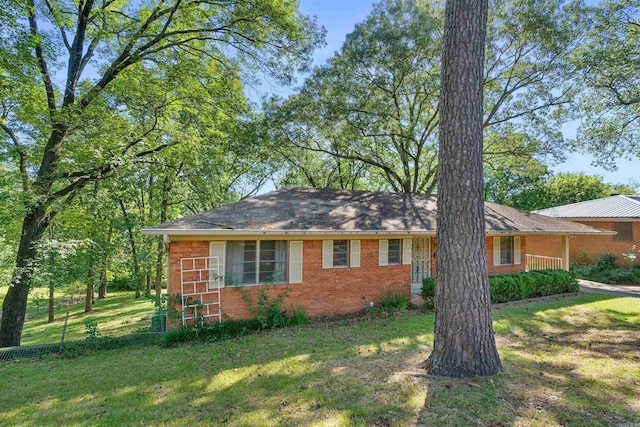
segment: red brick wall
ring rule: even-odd
[[[537,235],[533,236],[527,236],[527,254],[535,255],[562,258],[562,236],[558,235]],[[570,239],[568,244],[571,246],[574,240]]]
[[[486,243],[487,247],[487,252],[488,274],[500,274],[525,271],[525,252],[527,249],[528,241],[529,237],[520,236],[521,244],[521,265],[507,265],[493,266],[493,237],[487,237]],[[431,275],[435,278],[436,270],[435,254],[436,250],[435,242],[435,238],[432,238],[431,265]]]
[[[488,272],[490,275],[497,274],[501,274],[517,272],[521,272],[525,271],[525,255],[527,247],[527,241],[528,237],[522,236],[520,237],[521,253],[521,260],[520,264],[516,265],[515,264],[494,266],[493,263],[493,237],[487,237],[486,246],[487,244],[487,252]]]
[[[634,244],[640,249],[640,222],[634,222],[632,226],[633,236],[633,241],[615,241],[613,235],[600,236],[590,235],[581,235],[570,239],[569,243],[570,261],[577,261],[581,252],[586,253],[590,262],[593,263],[601,253],[611,253],[615,255],[617,265],[622,267],[626,265],[622,254],[629,251]],[[609,230],[614,230],[614,222],[610,221],[575,221],[588,225]]]
[[[378,266],[378,240],[361,240],[361,268],[347,268],[322,269],[322,240],[306,240],[303,244],[303,284],[272,285],[267,294],[272,296],[288,292],[284,299],[284,306],[289,310],[292,306],[303,305],[310,317],[331,316],[361,311],[372,301],[377,304],[385,295],[387,291],[405,293],[409,297],[411,282],[411,265]],[[170,264],[169,279],[169,295],[180,294],[180,272],[179,259],[185,257],[209,256],[209,241],[174,241],[170,243],[169,260]],[[234,319],[244,319],[253,317],[242,298],[242,294],[237,288],[229,287],[221,290],[221,303],[223,314]],[[245,286],[244,288],[255,302],[261,286]]]
[[[377,305],[384,297],[387,291],[409,294],[411,285],[411,265],[378,266],[378,240],[374,239],[361,240],[361,267],[322,269],[322,240],[305,240],[303,244],[303,283],[272,285],[267,294],[273,296],[284,294],[284,307],[288,309],[299,305],[304,306],[310,317],[329,316],[358,312],[366,307],[372,301]],[[169,253],[169,295],[181,294],[180,259],[184,258],[209,256],[209,241],[171,241]],[[234,287],[222,288],[220,298],[223,315],[235,319],[244,319],[253,317],[246,304],[239,289]],[[487,237],[487,254],[489,274],[495,274],[524,271],[525,267],[524,255],[526,251],[527,238],[521,236],[521,265],[493,266],[493,237]],[[261,286],[244,286],[253,301],[256,301]],[[431,238],[432,248],[432,259],[431,273],[435,276],[435,238]],[[180,321],[171,325],[171,320],[169,325],[175,327],[180,325]],[[200,284],[198,290],[202,290],[205,284]],[[179,305],[174,305],[176,310],[180,310]]]

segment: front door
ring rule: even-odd
[[[424,277],[430,276],[430,238],[412,238],[412,282],[421,284]]]

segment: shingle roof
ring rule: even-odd
[[[615,195],[608,197],[554,207],[533,212],[543,215],[560,218],[633,218],[640,219],[640,196]]]
[[[143,229],[143,234],[198,235],[216,234],[303,233],[307,234],[332,232],[339,233],[399,233],[436,234],[436,197],[419,194],[305,188],[286,188],[243,200],[212,210]],[[486,225],[488,234],[596,234],[609,232],[581,224],[534,214],[487,202],[485,206]]]

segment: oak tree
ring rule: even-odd
[[[237,80],[261,69],[283,82],[290,82],[295,71],[307,69],[312,51],[323,41],[323,33],[312,20],[298,13],[296,2],[180,0],[141,2],[115,2],[108,0],[55,1],[10,0],[0,14],[0,128],[0,151],[12,164],[19,182],[23,209],[22,228],[10,287],[4,300],[0,334],[0,346],[19,345],[38,244],[53,218],[73,203],[74,199],[89,183],[108,177],[121,166],[157,153],[180,142],[171,138],[150,140],[148,136],[159,132],[164,122],[158,119],[169,109],[178,114],[178,106],[195,106],[198,102],[185,99],[169,99],[162,104],[132,105],[114,103],[108,93],[118,82],[135,92],[138,85],[156,84],[168,88],[181,82],[181,76],[174,71],[187,61],[210,64],[212,70]],[[209,75],[192,76],[192,80],[206,81]]]

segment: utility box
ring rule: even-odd
[[[167,313],[164,311],[157,310],[153,312],[151,320],[151,332],[166,332]]]

